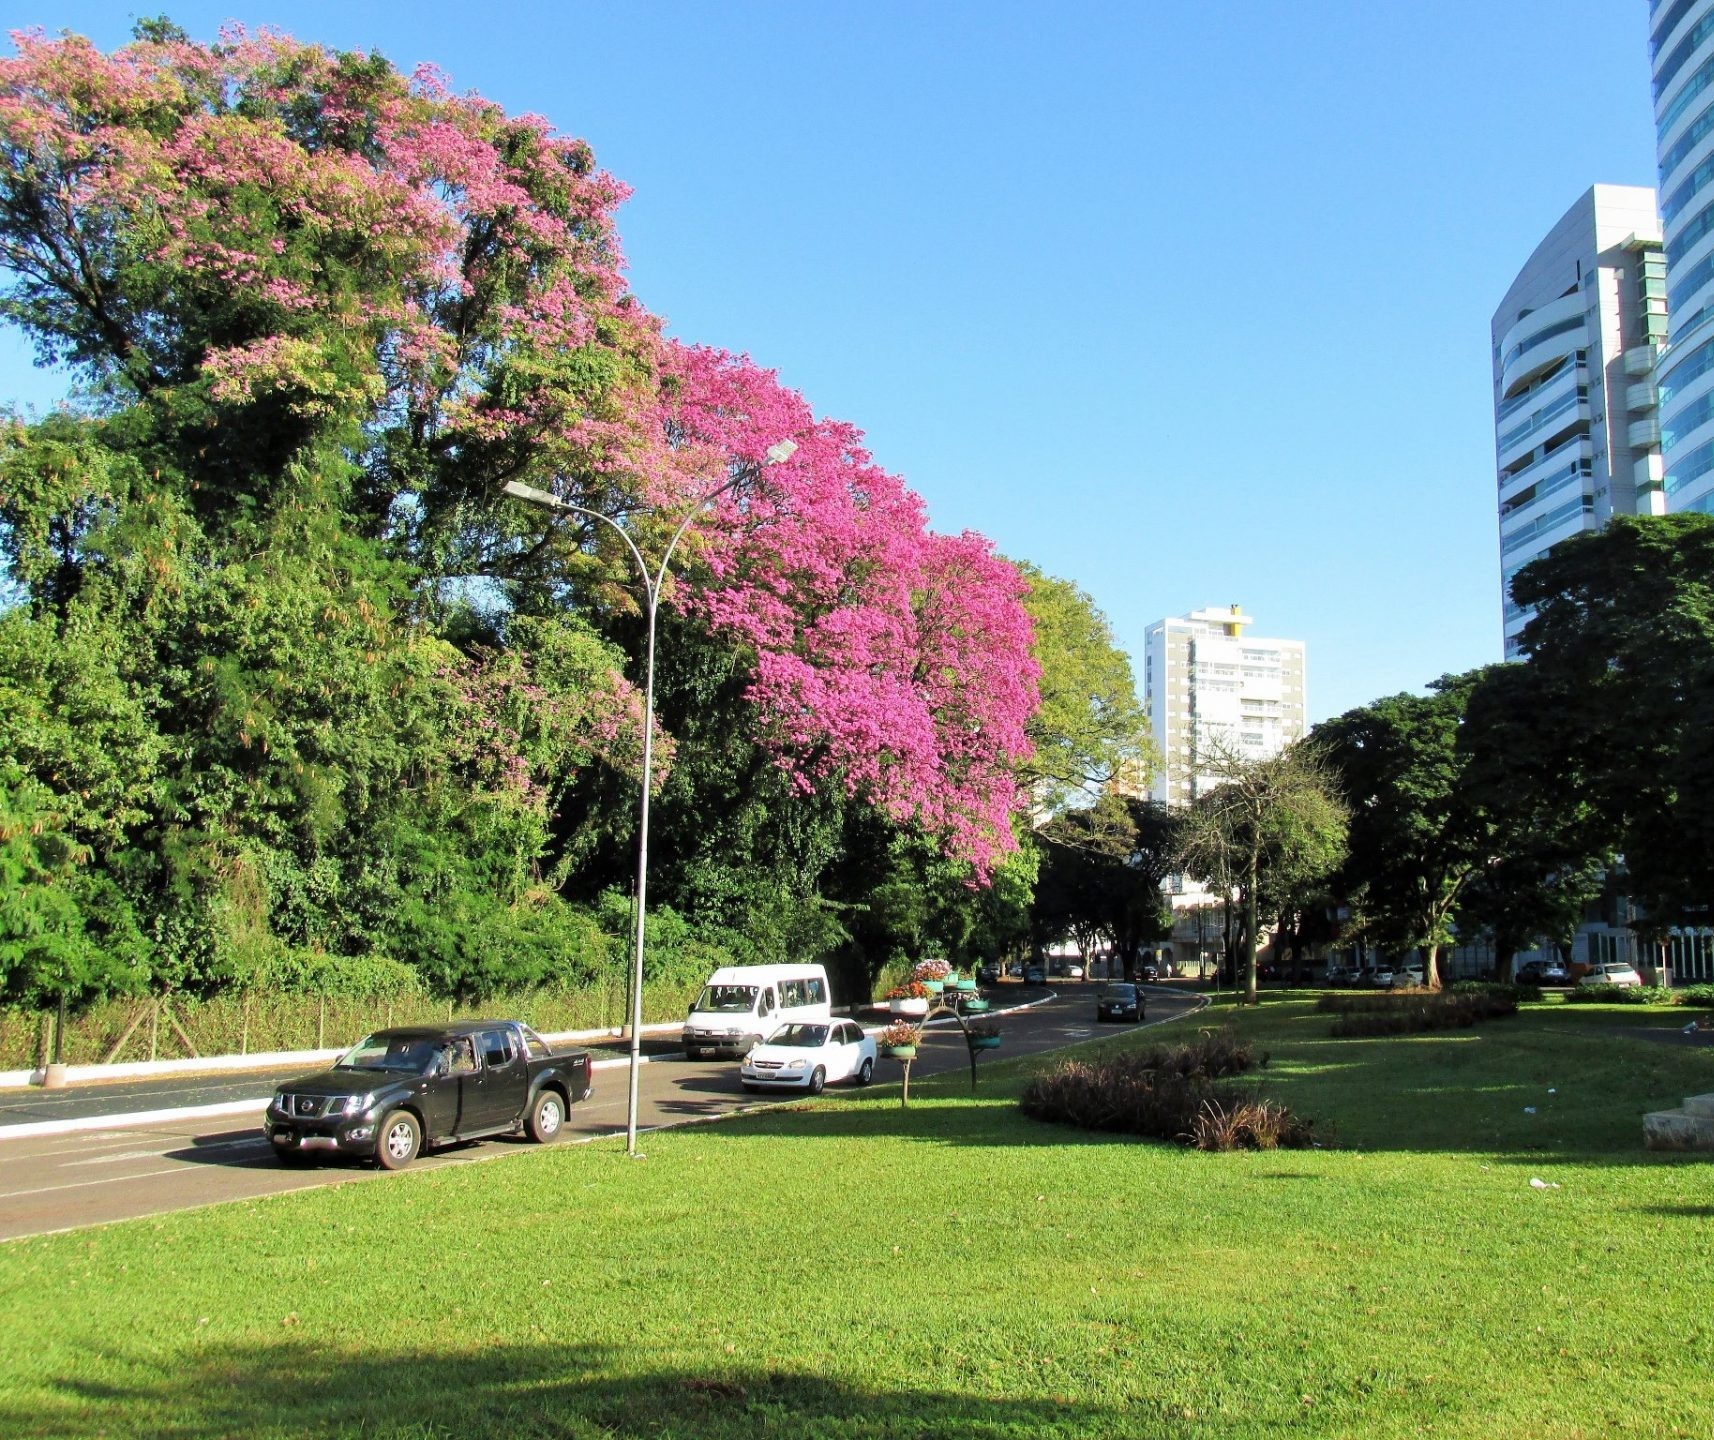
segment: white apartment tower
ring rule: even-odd
[[[1144,692],[1153,738],[1161,759],[1150,787],[1153,799],[1183,807],[1219,782],[1209,767],[1222,752],[1250,759],[1269,758],[1306,733],[1305,648],[1302,641],[1265,639],[1245,634],[1251,619],[1236,606],[1208,608],[1157,622],[1146,630]]]
[[[1666,510],[1714,513],[1714,0],[1651,0],[1650,34],[1661,196],[1671,316],[1670,340],[1657,365]]]
[[[1522,566],[1578,531],[1600,527],[1614,514],[1663,513],[1665,506],[1654,363],[1667,329],[1666,265],[1654,191],[1645,187],[1593,185],[1541,240],[1495,311],[1491,325],[1502,587],[1502,620],[1506,658],[1516,658],[1530,613],[1512,602],[1511,581]]]

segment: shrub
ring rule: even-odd
[[[1637,986],[1619,986],[1607,984],[1581,985],[1572,986],[1565,996],[1566,1003],[1583,1004],[1593,1003],[1633,1005],[1647,1004],[1668,1005],[1696,1002],[1682,1001],[1675,998],[1680,992],[1660,987]]]
[[[1021,1107],[1030,1117],[1094,1130],[1144,1136],[1209,1149],[1303,1147],[1313,1143],[1311,1123],[1291,1116],[1284,1107],[1220,1082],[1250,1071],[1256,1061],[1229,1029],[1203,1033],[1196,1041],[1183,1045],[1124,1052],[1095,1061],[1069,1060],[1031,1079],[1021,1098]]]
[[[1493,985],[1469,990],[1415,991],[1403,994],[1324,994],[1317,1002],[1317,1010],[1338,1015],[1330,1033],[1334,1036],[1381,1036],[1468,1027],[1482,1020],[1514,1015],[1518,1007],[1518,995],[1512,987]]]

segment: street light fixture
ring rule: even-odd
[[[700,497],[681,519],[653,574],[627,529],[616,518],[520,482],[508,482],[502,487],[505,494],[551,511],[580,515],[606,524],[620,536],[642,579],[647,621],[645,672],[645,703],[639,808],[639,825],[631,999],[627,1120],[627,1153],[637,1159],[638,1098],[649,827],[657,607],[671,557],[693,520],[717,498],[755,477],[759,470],[785,461],[798,449],[795,441],[783,440],[768,449],[759,467],[746,468]]]

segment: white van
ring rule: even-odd
[[[831,1019],[830,989],[823,965],[761,965],[724,967],[714,972],[691,1008],[683,1029],[683,1042],[688,1058],[701,1059],[708,1055],[742,1057],[786,1023],[827,1022]]]

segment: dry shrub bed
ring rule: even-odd
[[[1334,1036],[1384,1036],[1468,1027],[1485,1020],[1516,1015],[1520,997],[1517,988],[1499,985],[1461,985],[1444,991],[1414,990],[1401,993],[1360,993],[1323,995],[1317,1002],[1316,1010],[1338,1015],[1330,1032]]]
[[[1208,1150],[1305,1148],[1314,1143],[1311,1123],[1290,1114],[1286,1107],[1230,1082],[1258,1064],[1229,1028],[1203,1032],[1194,1043],[1124,1052],[1097,1060],[1069,1060],[1029,1080],[1019,1101],[1023,1112],[1033,1118],[1091,1129],[1167,1140]]]

